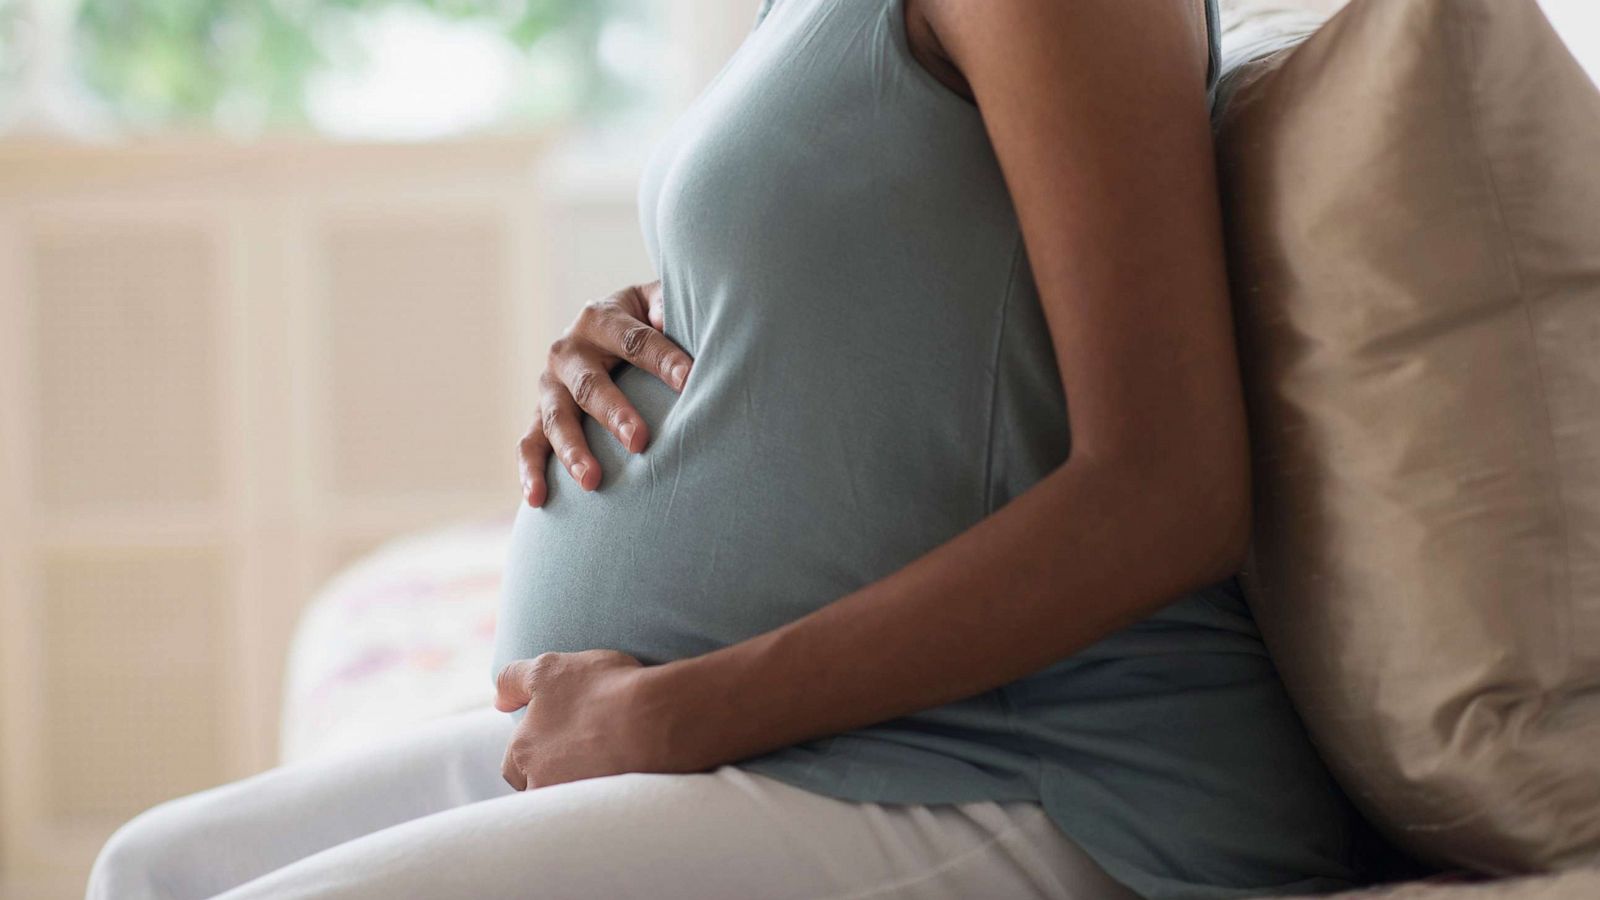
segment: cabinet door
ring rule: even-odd
[[[6,553],[0,571],[0,658],[3,662],[3,845],[7,880],[82,868],[111,827],[151,804],[220,782],[231,774],[236,703],[224,691],[230,680],[230,573],[238,531],[224,440],[230,344],[221,339],[229,299],[225,226],[205,204],[42,203],[0,207],[0,368],[0,460],[0,528]]]

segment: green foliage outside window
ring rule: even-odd
[[[559,35],[579,50],[571,56],[580,104],[591,110],[616,103],[622,91],[599,64],[595,49],[602,26],[620,8],[634,5],[628,0],[82,0],[77,29],[79,70],[90,87],[110,103],[118,117],[134,125],[206,124],[217,121],[225,106],[244,97],[264,125],[304,125],[307,84],[314,74],[352,52],[350,31],[361,16],[397,7],[420,9],[450,20],[471,20],[488,26],[521,51],[536,52],[542,40]]]

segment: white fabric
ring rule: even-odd
[[[651,900],[752,898],[1071,898],[1075,900],[1126,900],[1133,897],[1055,827],[1036,802],[920,806],[849,802],[816,794],[729,765],[698,775],[625,774],[515,793],[501,778],[499,767],[513,724],[507,715],[485,708],[440,719],[375,744],[284,767],[157,806],[124,825],[103,848],[91,874],[87,897],[127,900],[221,896],[229,900],[256,898],[647,898]]]
[[[491,705],[495,697],[491,669],[495,616],[513,521],[508,515],[404,535],[351,564],[319,591],[300,618],[288,656],[286,692],[280,726],[280,762],[289,763],[361,745],[388,734],[440,716]]]

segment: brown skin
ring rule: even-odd
[[[518,789],[625,772],[695,772],[817,737],[840,733],[971,696],[1036,672],[1194,590],[1236,573],[1248,543],[1250,499],[1248,445],[1227,291],[1211,137],[1203,90],[1207,48],[1200,0],[907,0],[907,24],[920,61],[955,92],[972,98],[981,112],[1016,207],[1073,417],[1071,459],[1012,502],[901,570],[779,628],[703,655],[647,667],[617,650],[553,653],[509,664],[498,681],[500,710],[533,703],[506,752],[505,776]],[[581,444],[571,444],[576,414],[542,415],[523,447],[530,503],[542,503],[544,461],[552,442],[564,463],[587,462],[582,484],[598,483],[597,466]],[[624,320],[592,316],[551,358],[553,371],[581,374],[621,357],[613,332]],[[638,415],[590,376],[582,408],[607,420]],[[648,308],[652,285],[626,291],[635,310]],[[551,403],[569,402],[552,386]]]
[[[609,375],[623,361],[655,374],[678,391],[692,366],[692,358],[663,334],[663,296],[659,280],[645,285],[632,286],[586,305],[572,326],[552,344],[539,384],[540,414],[519,445],[523,496],[531,506],[541,506],[548,495],[545,474],[548,457],[556,450],[565,468],[585,492],[595,490],[603,471],[589,449],[582,430],[580,416],[584,412],[604,424],[629,452],[641,452],[648,442],[648,426]]]

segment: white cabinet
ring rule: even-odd
[[[596,285],[618,286],[651,277],[638,234],[630,174],[614,173],[607,186],[543,191],[542,141],[502,138],[407,147],[281,142],[247,147],[207,140],[97,147],[0,143],[0,878],[16,896],[79,896],[88,861],[115,824],[159,801],[273,765],[284,648],[302,602],[340,564],[396,534],[454,519],[506,515],[519,500],[514,445],[533,413],[534,383],[549,342]]]

